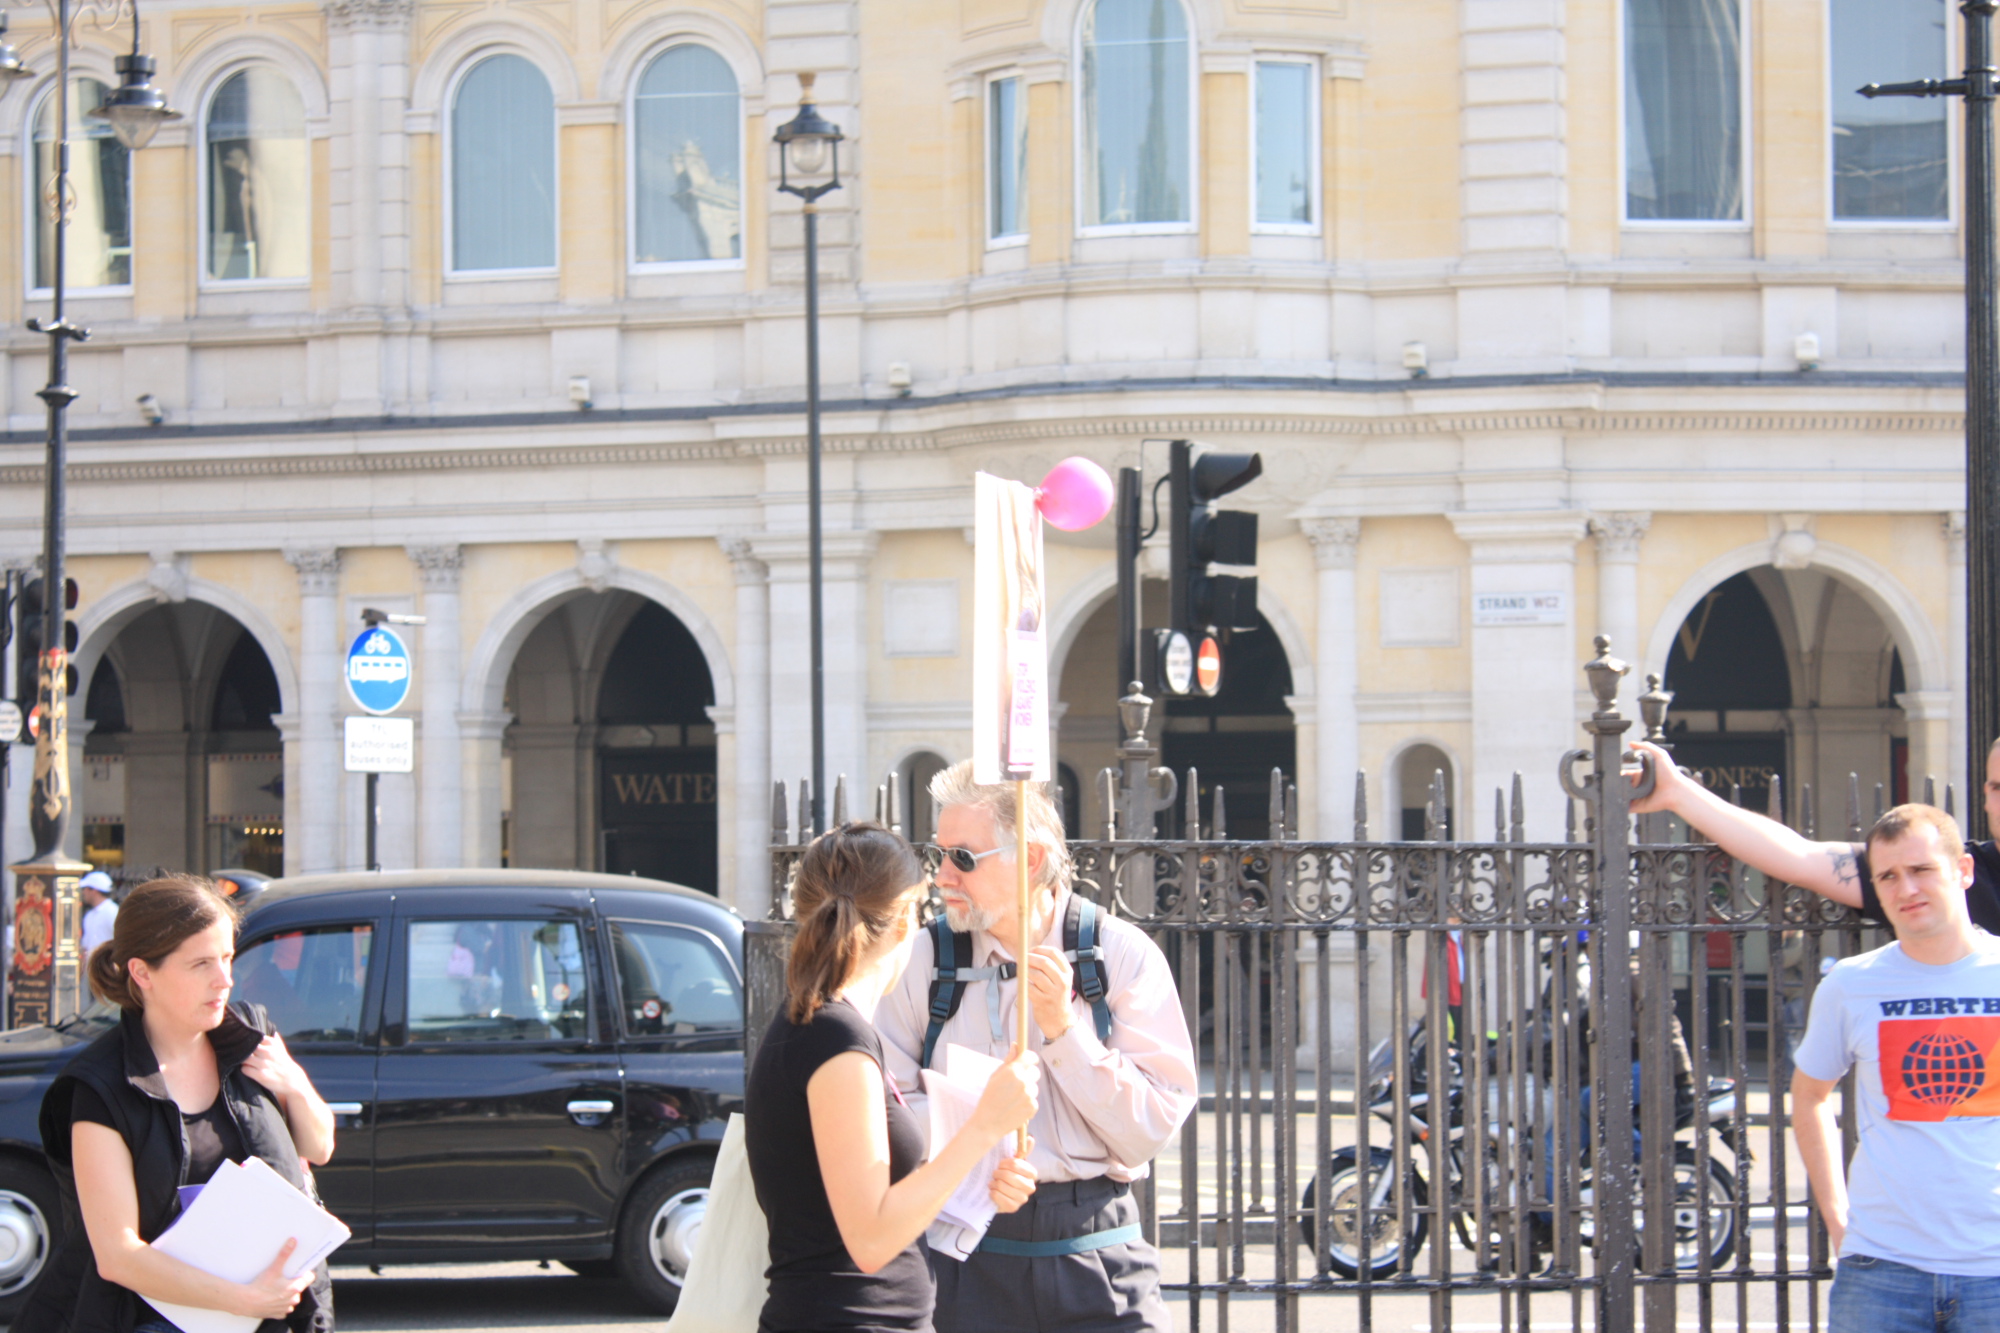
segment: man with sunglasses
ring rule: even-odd
[[[971,980],[935,1041],[935,1063],[950,1042],[1000,1058],[1008,1054],[1016,1035],[1016,962],[1021,956],[1017,916],[1016,818],[1026,820],[1032,908],[1026,971],[1032,1017],[1027,1046],[1042,1058],[1044,1092],[1029,1132],[1039,1183],[1026,1207],[995,1219],[978,1248],[963,1260],[933,1254],[938,1290],[936,1333],[1027,1333],[1032,1330],[1169,1330],[1172,1323],[1160,1295],[1158,1252],[1142,1238],[1130,1189],[1196,1106],[1196,1070],[1181,1001],[1164,955],[1139,929],[1099,911],[1097,937],[1110,1017],[1109,1036],[1100,1039],[1091,1003],[1080,994],[1063,939],[1073,871],[1059,816],[1042,784],[1029,784],[1026,811],[1017,812],[1014,784],[976,785],[967,762],[940,772],[929,788],[937,812],[937,882],[950,930],[970,937]],[[915,941],[909,968],[875,1013],[891,1077],[925,1124],[920,1069],[930,1031],[937,944],[928,930]]]

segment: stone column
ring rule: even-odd
[[[1640,639],[1637,572],[1640,548],[1653,516],[1648,512],[1616,512],[1592,516],[1589,529],[1596,542],[1598,580],[1596,622],[1590,632],[1609,636],[1614,654],[1634,664],[1634,670],[1619,683],[1618,707],[1627,717],[1637,719],[1637,696],[1644,691],[1644,645]]]
[[[762,919],[769,907],[768,847],[770,832],[771,771],[770,698],[770,598],[768,566],[752,554],[750,541],[741,537],[725,537],[720,544],[731,560],[736,579],[735,705],[733,714],[735,784],[733,832],[734,864],[725,877],[723,898],[747,919]]]
[[[1313,809],[1316,821],[1308,836],[1323,840],[1351,837],[1354,775],[1361,765],[1356,697],[1358,686],[1355,562],[1362,521],[1357,518],[1303,519],[1301,527],[1312,546],[1318,570],[1316,669],[1317,768]]]
[[[461,762],[460,796],[461,846],[467,867],[499,867],[502,861],[502,822],[507,794],[502,789],[503,738],[512,718],[509,713],[464,712],[456,714]]]
[[[339,789],[341,750],[337,727],[340,657],[338,593],[340,558],[337,548],[288,549],[284,555],[297,571],[300,585],[299,696],[295,724],[284,728],[288,746],[297,748],[296,781],[286,784],[286,874],[318,873],[338,869]]]
[[[421,761],[419,793],[418,866],[426,868],[446,868],[465,864],[466,851],[462,815],[462,760],[457,706],[460,693],[460,578],[464,554],[458,544],[406,547],[409,557],[418,568],[423,595],[422,608],[426,621],[417,673],[421,682]]]
[[[1449,516],[1458,534],[1471,548],[1472,643],[1471,680],[1473,736],[1469,775],[1455,798],[1464,812],[1459,823],[1468,831],[1478,826],[1480,813],[1491,810],[1494,790],[1508,791],[1515,771],[1524,774],[1527,838],[1557,841],[1562,835],[1562,792],[1545,774],[1555,757],[1578,745],[1578,674],[1574,573],[1577,546],[1586,532],[1586,515],[1564,510],[1460,511]],[[1481,616],[1483,595],[1552,594],[1556,600],[1551,610]],[[1630,660],[1628,650],[1614,644],[1614,651]]]
[[[850,812],[868,809],[864,794],[871,786],[865,713],[866,685],[867,566],[876,546],[876,534],[830,527],[823,534],[825,666],[826,816],[831,820],[833,788],[842,773],[850,781]],[[758,534],[748,540],[769,571],[769,682],[770,774],[796,793],[798,781],[811,772],[809,600],[808,543],[804,533]]]
[[[408,52],[413,0],[331,0],[327,3],[331,129],[328,203],[331,295],[333,307],[376,317],[408,305],[410,268],[409,175],[403,114],[408,98]],[[335,415],[377,414],[398,396],[403,386],[384,326],[363,319],[334,337],[334,374],[339,389]]]
[[[1967,771],[1969,759],[1968,710],[1968,587],[1965,512],[1955,511],[1943,515],[1942,530],[1947,544],[1949,571],[1949,627],[1948,631],[1950,718],[1948,763],[1942,768],[1958,793],[1957,813],[1969,825],[1975,822],[1969,816],[1983,798],[1983,773],[1975,775]],[[1993,738],[1981,737],[1982,746],[1990,744]]]

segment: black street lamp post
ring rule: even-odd
[[[2000,330],[1994,310],[1996,265],[1994,190],[1995,150],[1993,108],[2000,79],[1994,66],[1993,19],[2000,0],[1962,0],[1965,70],[1960,78],[1865,86],[1857,91],[1864,96],[1958,96],[1965,103],[1965,172],[1964,281],[1967,324],[1965,386],[1966,449],[1967,701],[1968,780],[1974,793],[1983,791],[1987,749],[2000,733],[2000,610],[1993,602],[2000,589],[2000,439]],[[1975,830],[1984,821],[1983,802],[1975,797],[1967,800],[1967,826]]]
[[[817,199],[840,187],[839,160],[840,129],[819,114],[813,101],[814,73],[800,74],[801,98],[797,115],[773,135],[780,149],[781,190],[803,200],[804,235],[808,458],[810,697],[812,766],[810,799],[813,833],[824,830],[825,753],[822,504],[817,255]]]
[[[14,867],[18,897],[48,899],[49,967],[43,1019],[51,1022],[76,1011],[81,1002],[76,878],[90,867],[70,860],[64,849],[73,807],[68,760],[65,559],[67,408],[77,395],[67,382],[67,346],[88,339],[88,330],[69,322],[65,310],[68,227],[77,202],[70,178],[70,57],[74,19],[98,6],[52,0],[56,55],[54,172],[43,195],[51,225],[50,317],[28,320],[28,328],[49,338],[49,379],[39,394],[47,409],[41,646],[36,695],[39,718],[29,814],[35,848],[28,862]],[[164,120],[179,118],[150,80],[155,62],[140,52],[137,3],[122,0],[112,11],[113,22],[130,7],[134,49],[115,60],[122,84],[86,116],[108,123],[117,140],[133,151],[146,146]],[[0,40],[0,77],[12,82],[33,77],[9,45]],[[13,1022],[29,1021],[29,1004],[16,995]]]

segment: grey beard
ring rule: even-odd
[[[950,929],[955,933],[969,933],[975,931],[992,931],[999,918],[997,913],[970,905],[961,910],[945,906],[945,916]]]

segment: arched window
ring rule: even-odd
[[[736,78],[727,63],[712,50],[695,44],[671,47],[653,60],[640,77],[634,101],[634,262],[640,264],[732,260],[741,258],[741,111]]]
[[[1083,226],[1183,225],[1192,221],[1190,57],[1186,21],[1178,0],[1094,0],[1083,29],[1084,175]]]
[[[206,277],[220,280],[305,278],[310,264],[309,155],[303,103],[288,78],[269,67],[251,67],[223,81],[209,105],[205,128]]]
[[[107,122],[84,120],[84,114],[101,103],[109,91],[103,82],[84,77],[71,83],[68,108],[71,157],[69,180],[75,206],[66,235],[65,284],[67,288],[118,287],[131,283],[131,152],[116,140]],[[33,176],[28,186],[36,213],[33,272],[36,289],[52,288],[54,277],[54,218],[48,193],[56,172],[57,109],[51,93],[44,96],[35,115]]]
[[[556,184],[554,103],[550,85],[537,67],[520,55],[502,54],[485,59],[466,74],[457,90],[451,113],[451,268],[457,272],[554,268],[556,261]]]

